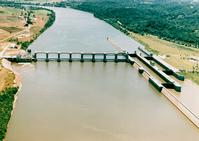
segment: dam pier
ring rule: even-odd
[[[52,61],[56,61],[58,62],[65,61],[74,62],[72,61],[89,62],[120,62],[124,62],[128,61],[128,54],[126,53],[92,53],[74,52],[35,52],[31,59],[31,60],[36,62],[37,61],[42,61],[42,60],[47,62]]]

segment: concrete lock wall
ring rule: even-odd
[[[158,81],[156,80],[155,79],[150,77],[148,81],[149,81],[150,85],[151,83],[160,93],[162,91],[163,87],[160,83],[156,82]]]

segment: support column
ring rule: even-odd
[[[46,53],[46,57],[45,61],[48,62],[49,62],[49,60],[48,55],[50,54]]]
[[[33,59],[36,63],[37,59],[37,53],[34,53],[33,58]]]
[[[107,60],[106,57],[106,53],[104,53],[104,57],[103,60],[106,64]]]
[[[134,54],[137,54],[137,51],[135,51]]]
[[[58,57],[57,62],[61,62],[60,53],[58,53]]]
[[[129,62],[129,54],[126,54],[126,62]]]
[[[84,57],[83,59],[84,54],[82,53],[81,52],[81,57],[80,61],[83,62],[84,62]]]
[[[118,54],[115,54],[115,60],[114,60],[117,64],[118,60]]]
[[[138,71],[141,75],[144,71],[145,70],[141,67],[140,68],[139,66]]]
[[[125,59],[126,60],[124,61],[129,62],[129,59],[128,52],[126,52],[124,53]],[[135,53],[136,55],[136,50]]]
[[[72,62],[72,53],[69,53],[69,62]]]
[[[93,52],[92,57],[92,62],[95,62],[95,54]]]

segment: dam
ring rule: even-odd
[[[68,140],[73,141],[81,140],[90,141],[128,141],[132,140],[149,141],[166,141],[170,140],[181,141],[185,141],[190,140],[195,141],[199,141],[199,129],[166,98],[153,87],[134,69],[130,63],[114,62],[105,63],[101,62],[96,63],[75,61],[72,63],[65,61],[58,62],[53,60],[48,62],[44,61],[38,61],[28,65],[16,65],[16,69],[21,73],[23,85],[19,93],[14,112],[9,124],[6,141],[56,141],[54,140],[64,141]],[[38,38],[30,47],[33,54],[37,52],[92,52],[119,53],[106,40],[107,36],[111,37],[120,46],[128,52],[135,52],[140,45],[106,23],[95,18],[90,14],[80,11],[67,8],[52,8],[56,13],[57,18],[53,26]],[[139,68],[142,73],[143,69]],[[110,56],[114,59],[114,55]]]

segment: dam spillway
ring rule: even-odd
[[[75,61],[86,62],[84,61],[99,62],[127,62],[128,60],[128,54],[126,53],[94,53],[72,52],[35,52],[32,58],[33,61],[40,61],[45,60],[46,62],[51,61],[56,61],[60,62],[63,61],[67,61],[71,62]],[[42,54],[43,56],[43,57],[41,56]]]
[[[150,62],[153,55],[152,53],[148,53],[143,49],[139,49],[146,54],[143,57],[142,53],[137,53],[137,50],[133,53],[124,52],[118,53],[92,53],[86,52],[88,53],[78,52],[36,52],[31,56],[33,57],[21,58],[22,57],[6,58],[9,60],[15,62],[30,62],[35,61],[33,62],[42,61],[48,62],[51,61],[55,61],[59,62],[63,61],[74,62],[101,62],[107,63],[105,62],[113,62],[117,63],[120,62],[124,62],[129,63],[133,65],[136,61],[131,58],[136,58],[142,62],[151,70],[164,80],[165,82],[160,85],[154,77],[149,79],[149,82],[159,90],[157,91],[161,91],[163,87],[164,85],[164,87],[176,90],[177,92],[181,92],[181,85],[176,81],[171,78],[165,71],[161,70],[157,67],[151,64]],[[147,71],[141,66],[139,66],[138,72],[142,74],[142,73]],[[159,61],[160,66],[164,66],[164,61]],[[173,76],[175,76],[179,75],[177,74],[179,73],[175,72],[176,75]],[[172,70],[168,66],[167,69]],[[175,74],[174,73],[170,73],[173,74]],[[182,78],[182,77],[183,76],[179,77]]]

